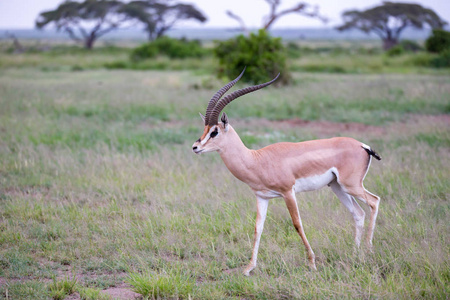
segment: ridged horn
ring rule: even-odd
[[[251,92],[261,89],[271,84],[279,78],[280,72],[275,78],[268,82],[261,84],[241,89],[230,94],[223,98],[217,103],[209,116],[208,123],[204,125],[211,125],[209,126],[217,125],[220,113],[224,108],[224,107],[232,101],[239,97]]]
[[[244,67],[244,69],[238,77],[232,81],[227,84],[214,94],[208,104],[205,115],[205,125],[208,125],[209,121],[209,116],[211,112],[212,112],[216,104],[219,100],[230,88],[234,86],[236,82],[240,80],[240,79],[243,75],[246,69],[246,67]]]

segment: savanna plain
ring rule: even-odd
[[[190,146],[203,132],[203,124],[197,112],[204,112],[209,98],[226,82],[214,77],[214,59],[177,61],[159,60],[160,65],[169,64],[165,70],[110,70],[102,67],[104,63],[126,57],[126,52],[88,53],[50,54],[0,54],[0,299],[112,299],[119,297],[210,299],[404,298],[448,299],[450,293],[450,75],[443,70],[399,69],[394,66],[409,57],[388,59],[380,54],[373,59],[356,56],[354,60],[314,56],[309,60],[339,64],[360,62],[361,68],[351,67],[352,72],[307,72],[300,67],[308,63],[307,57],[293,59],[293,84],[285,87],[269,87],[236,100],[225,109],[233,126],[247,146],[254,149],[280,141],[300,141],[337,136],[350,136],[368,144],[382,156],[382,161],[374,161],[365,180],[365,188],[382,197],[372,251],[353,249],[353,223],[351,215],[328,188],[298,195],[298,204],[307,236],[316,254],[318,271],[308,269],[304,248],[293,226],[283,200],[271,200],[258,257],[258,266],[248,278],[240,272],[250,260],[257,202],[250,189],[231,175],[216,153],[196,156]]]

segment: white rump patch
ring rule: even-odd
[[[372,159],[372,155],[369,155],[369,162],[365,173],[363,179],[364,180],[369,170],[371,163]],[[372,151],[371,147],[363,143],[362,142],[362,147],[371,151]],[[363,186],[364,188],[364,185]]]
[[[313,191],[319,189],[327,185],[331,182],[337,177],[338,177],[338,173],[337,169],[333,167],[327,171],[325,173],[308,177],[296,179],[294,187],[294,190],[297,194],[298,192]]]
[[[366,149],[371,150],[371,147],[363,143],[361,143],[361,146]]]

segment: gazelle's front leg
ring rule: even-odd
[[[261,235],[263,230],[264,224],[266,217],[269,200],[261,198],[257,196],[257,212],[255,229],[254,238],[254,243],[251,261],[244,271],[244,275],[249,276],[251,271],[256,267],[257,261],[257,257],[260,241]]]
[[[315,256],[313,251],[306,237],[302,224],[297,204],[294,190],[293,190],[283,195],[286,204],[289,212],[291,216],[293,224],[295,228],[302,240],[306,249],[308,257],[310,268],[316,270],[315,260]]]

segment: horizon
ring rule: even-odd
[[[323,28],[305,27],[288,27],[284,28],[276,28],[269,30],[274,37],[279,37],[285,40],[314,40],[318,41],[323,40],[379,40],[379,37],[373,33],[367,34],[356,29],[352,29],[344,32],[340,32],[332,27]],[[222,40],[231,38],[242,33],[242,31],[236,30],[236,27],[230,27],[214,28],[210,27],[198,28],[189,28],[174,28],[168,31],[167,36],[174,38],[186,38],[192,40]],[[6,38],[6,33],[12,34],[19,39],[32,40],[39,40],[43,39],[50,40],[70,40],[70,38],[65,32],[57,32],[55,28],[44,30],[34,29],[0,29],[0,39]],[[135,27],[134,28],[120,29],[109,33],[99,38],[99,40],[107,41],[122,40],[138,40],[142,41],[147,40],[147,35],[143,29]],[[418,40],[425,40],[429,35],[431,29],[426,29],[418,30],[411,28],[406,28],[402,34],[401,39]],[[252,31],[259,29],[255,28]]]
[[[207,0],[189,0],[185,1],[181,0],[180,2],[194,4],[197,9],[204,13],[208,20],[204,23],[199,23],[192,21],[181,22],[173,29],[179,29],[180,27],[193,28],[209,28],[213,29],[230,28],[239,28],[238,23],[226,15],[225,11],[230,10],[244,19],[246,25],[249,29],[260,28],[263,17],[269,12],[269,6],[261,0],[246,0],[245,2],[238,0],[231,0],[218,2]],[[338,3],[333,0],[309,1],[310,6],[318,4],[320,13],[329,18],[329,22],[325,24],[318,19],[305,17],[298,14],[292,14],[282,17],[274,24],[273,29],[299,28],[333,28],[342,22],[341,15],[343,11],[351,9],[364,10],[381,4],[381,1],[367,0],[363,1],[353,0],[342,0]],[[35,29],[34,23],[36,19],[41,12],[55,9],[64,0],[39,0],[35,1],[21,0],[13,1],[0,1],[0,30],[25,30]],[[414,3],[419,4],[426,8],[434,10],[441,18],[450,23],[450,1],[437,0],[423,1],[410,1],[400,0],[395,2]],[[298,0],[284,0],[280,6],[280,10],[285,9],[299,2]]]

